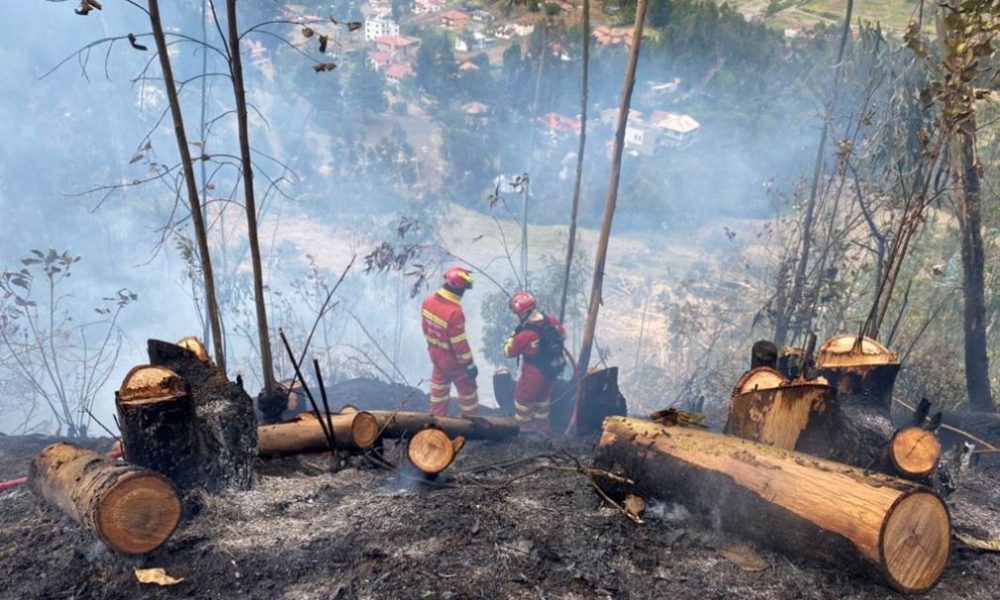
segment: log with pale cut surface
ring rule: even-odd
[[[674,500],[709,518],[717,518],[722,527],[793,555],[811,558],[836,567],[867,572],[897,590],[907,593],[927,591],[937,583],[949,558],[951,529],[948,509],[936,493],[920,485],[787,450],[696,429],[663,426],[643,420],[614,417],[607,419],[593,461],[595,467],[627,477],[636,483],[631,485],[596,476],[597,483],[620,499],[631,493],[647,498],[656,497]]]
[[[451,437],[461,436],[469,440],[503,441],[517,436],[520,429],[514,419],[499,417],[441,417],[423,413],[411,412],[369,411],[377,419],[382,438],[394,439],[411,436],[423,429],[430,427],[442,430]]]
[[[175,530],[181,515],[181,504],[170,482],[162,475],[110,459],[96,452],[66,443],[56,443],[45,448],[32,462],[29,479],[32,490],[39,496],[57,507],[94,534],[103,542],[116,551],[128,554],[139,554],[149,552],[161,546]]]
[[[411,464],[424,475],[432,477],[437,475],[449,467],[465,443],[465,438],[461,436],[452,439],[443,430],[429,428],[417,432],[409,441],[407,447],[407,456]]]
[[[891,399],[894,382],[900,368],[900,362],[896,354],[886,347],[872,338],[841,333],[827,340],[820,349],[816,362],[817,373],[828,380],[840,395],[850,396],[854,401],[880,406],[888,410],[891,404]]]
[[[737,383],[732,394],[725,432],[742,438],[773,445],[780,448],[792,449],[823,457],[829,457],[836,444],[839,414],[835,391],[823,379],[809,380],[789,380],[773,368],[759,367],[744,374]]]
[[[185,481],[190,470],[195,448],[194,411],[186,386],[178,374],[164,367],[141,365],[130,370],[116,394],[116,404],[124,451],[128,461],[133,464],[154,470],[165,475],[173,481]]]
[[[936,469],[941,457],[942,449],[940,442],[935,434],[920,427],[907,427],[896,432],[886,448],[885,457],[886,466],[894,472],[908,479],[919,479],[927,477]]]
[[[258,452],[260,456],[278,456],[324,452],[330,449],[319,420],[311,414],[303,413],[294,420],[288,422],[270,425],[263,425],[258,428]],[[374,416],[367,412],[355,410],[347,413],[329,415],[328,421],[332,427],[336,449],[355,451],[367,451],[374,446],[378,438],[378,422]]]

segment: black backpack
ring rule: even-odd
[[[543,319],[537,323],[528,323],[520,325],[517,330],[519,332],[525,330],[534,331],[539,337],[539,343],[538,352],[533,356],[524,356],[525,362],[538,368],[547,379],[555,379],[561,376],[566,366],[562,337],[558,330],[550,321],[547,316],[543,315]]]

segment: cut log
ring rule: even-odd
[[[173,478],[174,483],[183,490],[199,488],[213,493],[229,489],[248,489],[252,486],[254,464],[257,454],[257,425],[252,401],[240,385],[229,381],[220,369],[199,359],[196,353],[182,346],[157,340],[148,340],[148,351],[151,364],[173,371],[182,379],[189,395],[192,409],[192,449],[187,468]],[[150,463],[149,468],[159,471],[159,466]],[[126,434],[122,437],[137,436],[143,432]],[[126,441],[126,459],[131,459]]]
[[[628,494],[673,500],[736,533],[795,556],[808,557],[836,567],[869,573],[903,593],[926,592],[938,582],[950,552],[950,515],[939,495],[921,485],[882,475],[869,475],[862,470],[791,451],[697,429],[663,426],[643,420],[614,417],[607,419],[594,458],[594,467],[620,475],[636,482],[631,485],[597,475],[594,480],[613,496],[622,499]]]
[[[746,439],[828,458],[837,444],[839,411],[835,391],[822,379],[808,381],[800,379],[789,381],[776,370],[766,367],[760,367],[746,372],[737,383],[731,397],[729,416],[724,432]]]
[[[513,419],[501,417],[439,417],[425,413],[378,411],[370,412],[376,418],[383,438],[395,439],[412,436],[421,430],[430,427],[442,430],[450,437],[461,436],[469,440],[479,440],[500,441],[516,437],[519,432],[519,427]]]
[[[154,470],[165,475],[173,481],[184,481],[192,467],[195,444],[194,412],[190,396],[180,376],[166,368],[142,364],[130,370],[116,394],[116,404],[125,455],[129,463]]]
[[[181,504],[169,480],[156,473],[109,459],[98,453],[66,443],[56,443],[45,448],[32,462],[29,477],[32,490],[39,496],[57,507],[97,536],[101,541],[118,552],[129,554],[147,553],[159,547],[171,536],[180,520]]]
[[[176,342],[176,345],[181,347],[191,352],[201,361],[205,363],[211,363],[207,350],[201,341],[196,336],[187,336]]]
[[[885,467],[907,479],[921,479],[929,476],[936,469],[941,457],[942,449],[940,442],[934,433],[919,427],[907,427],[896,432],[887,446],[884,458]]]
[[[882,407],[888,410],[891,405],[891,399],[894,382],[900,368],[899,359],[890,349],[870,338],[847,334],[833,336],[821,346],[816,362],[817,373],[828,380],[841,396],[849,396],[855,401]],[[842,399],[842,405],[850,400]]]
[[[613,415],[623,416],[627,414],[627,403],[618,386],[618,367],[606,368],[588,373],[582,381],[577,408],[577,434],[584,435],[600,432],[603,420],[607,417]]]
[[[427,476],[436,476],[450,466],[465,443],[465,438],[461,436],[451,439],[443,430],[429,428],[417,432],[409,441],[407,448],[407,456],[411,464],[419,471]]]
[[[258,452],[260,456],[277,456],[325,452],[330,451],[320,423],[312,414],[304,413],[293,421],[271,425],[265,425],[258,428]],[[378,438],[378,422],[371,413],[355,411],[350,413],[329,415],[329,420],[334,432],[335,448],[354,451],[367,451],[373,447]]]

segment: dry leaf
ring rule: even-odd
[[[955,533],[955,537],[963,543],[972,548],[979,550],[994,552],[1000,552],[1000,539],[993,539],[983,540],[959,533]]]
[[[146,51],[148,50],[147,46],[138,43],[137,38],[134,34],[130,33],[126,36],[130,44],[134,49],[142,51]]]
[[[319,49],[318,47],[320,53],[325,53],[327,48],[328,41],[328,37],[325,35],[320,35],[319,38]]]
[[[352,32],[362,28],[362,23],[358,22],[348,22],[347,25],[348,31]]]
[[[768,562],[761,557],[752,547],[744,544],[740,544],[723,548],[719,551],[722,556],[742,569],[751,572],[757,572],[766,570],[770,566]]]
[[[665,426],[676,426],[706,428],[703,422],[705,418],[705,414],[684,411],[673,408],[657,411],[650,415],[651,420]]]
[[[166,574],[164,568],[155,568],[143,569],[135,568],[135,574],[139,583],[154,584],[165,586],[175,585],[183,581],[183,578],[174,578]]]
[[[635,517],[641,517],[646,508],[646,504],[643,498],[630,494],[625,499],[623,505],[626,511],[631,515]]]
[[[325,72],[332,71],[338,67],[335,63],[318,63],[313,66],[314,71],[318,73],[321,72]]]
[[[313,36],[314,34],[314,30],[308,27],[304,27],[301,31],[303,35],[305,38],[309,38]]]

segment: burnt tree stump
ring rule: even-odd
[[[240,385],[229,381],[224,373],[204,358],[193,342],[185,338],[183,346],[158,340],[148,340],[149,367],[131,371],[118,395],[117,405],[123,436],[125,457],[128,461],[165,474],[182,490],[203,489],[210,492],[219,492],[228,489],[250,489],[252,482],[253,466],[257,451],[257,426],[252,401]]]

